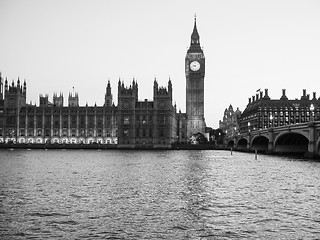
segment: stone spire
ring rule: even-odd
[[[189,53],[203,53],[203,52],[200,46],[200,38],[197,28],[196,21],[196,17],[195,15],[194,22],[194,26],[193,31],[191,35],[191,41],[190,46],[188,52]]]

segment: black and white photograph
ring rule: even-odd
[[[162,0],[0,0],[0,240],[41,239],[189,239],[193,240],[230,239],[320,239],[320,0]]]

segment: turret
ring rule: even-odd
[[[49,98],[48,94],[42,95],[41,93],[39,96],[39,103],[40,107],[48,106],[49,104]]]
[[[124,83],[123,82],[121,83],[119,78],[118,87],[118,109],[122,110],[123,109],[133,109],[135,108],[135,104],[138,100],[138,86],[137,82],[133,79],[132,85],[128,86],[130,87],[125,87]]]
[[[153,95],[155,96],[157,94],[158,88],[158,84],[156,78],[154,80],[154,90]]]
[[[26,94],[27,89],[26,82],[24,79],[23,88],[23,92]]]
[[[25,106],[26,104],[26,91],[23,91],[23,89],[21,85],[20,84],[20,80],[18,77],[17,84],[16,86],[13,79],[12,82],[10,86],[8,85],[8,81],[7,78],[5,82],[5,86],[4,103],[5,107],[16,108],[20,109],[20,108]]]
[[[128,86],[130,87],[125,87],[125,86],[123,82],[121,83],[119,79],[118,86],[118,97],[121,96],[135,96],[133,97],[138,98],[138,83],[133,79],[132,85]]]
[[[4,95],[3,82],[2,76],[0,71],[0,100],[3,100]]]
[[[53,105],[58,107],[62,107],[63,105],[64,100],[63,95],[60,91],[60,95],[58,97],[57,93],[54,93],[53,98]]]
[[[17,84],[17,88],[20,89],[20,79],[18,77]]]
[[[5,84],[5,91],[6,91],[10,90],[8,88],[8,81],[6,77]]]
[[[112,103],[113,99],[111,91],[111,85],[109,79],[108,82],[106,89],[105,100],[105,106],[108,107],[112,106]]]
[[[282,95],[280,99],[281,100],[288,100],[287,96],[286,95],[286,89],[282,89]]]
[[[68,102],[68,106],[71,107],[78,107],[79,105],[79,100],[78,93],[74,93],[74,94],[69,92]]]
[[[169,77],[168,86],[168,92],[172,99],[172,83],[170,78]]]

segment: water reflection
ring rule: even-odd
[[[270,156],[259,156],[257,161],[252,154],[234,153],[231,157],[230,152],[210,151],[58,151],[0,151],[0,239],[38,238],[43,239],[73,239],[77,238],[92,239],[202,239],[243,239],[285,239],[304,238],[313,239],[319,236],[320,212],[319,202],[320,190],[320,163]]]

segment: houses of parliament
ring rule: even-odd
[[[43,144],[113,144],[120,148],[169,148],[176,143],[188,143],[194,134],[205,133],[204,104],[204,92],[205,58],[200,44],[200,40],[195,19],[190,45],[185,58],[186,90],[186,113],[177,112],[177,108],[173,103],[173,90],[170,78],[166,87],[159,86],[155,78],[153,86],[153,101],[138,101],[138,83],[134,78],[128,87],[119,80],[118,85],[118,105],[114,106],[110,82],[107,83],[104,106],[79,106],[79,97],[77,93],[69,93],[67,106],[64,105],[64,97],[62,93],[53,95],[53,100],[49,101],[48,95],[39,95],[39,106],[27,104],[27,84],[19,79],[15,82],[10,83],[0,75],[0,143]]]

